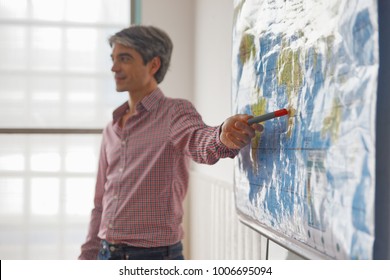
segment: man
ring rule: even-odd
[[[183,212],[182,203],[187,192],[189,158],[201,163],[214,164],[221,158],[236,156],[239,150],[250,142],[256,130],[260,131],[264,128],[258,124],[249,126],[246,121],[252,116],[238,115],[228,118],[221,126],[211,127],[206,125],[191,103],[182,99],[166,98],[158,85],[163,79],[169,66],[173,45],[167,34],[158,28],[147,26],[132,26],[113,35],[109,40],[112,50],[112,71],[115,75],[116,88],[117,92],[128,92],[129,100],[113,112],[113,121],[104,129],[99,162],[94,202],[87,240],[82,246],[80,259],[183,259],[181,241],[183,237],[182,222]]]

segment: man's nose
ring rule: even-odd
[[[118,72],[119,71],[119,67],[117,63],[113,62],[111,69],[112,72]]]

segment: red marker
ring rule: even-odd
[[[254,117],[248,120],[248,124],[251,125],[255,123],[258,123],[263,122],[268,120],[286,115],[288,115],[288,110],[286,109],[281,109],[276,111],[262,115]]]

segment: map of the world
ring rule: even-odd
[[[373,0],[235,0],[233,35],[233,70],[232,97],[234,113],[259,115],[286,108],[290,115],[263,122],[265,130],[254,138],[251,144],[241,151],[235,162],[235,193],[237,210],[243,220],[287,247],[291,243],[295,244],[304,257],[313,257],[304,253],[308,251],[314,252],[314,257],[338,259],[372,259],[374,236],[375,158],[375,121],[378,66],[378,30],[377,3]]]

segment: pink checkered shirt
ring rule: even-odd
[[[113,114],[113,121],[104,129],[97,178],[94,202],[87,240],[82,246],[82,252],[78,259],[96,259],[101,239],[105,239],[109,242],[126,244],[139,247],[154,247],[171,245],[180,241],[183,237],[183,230],[181,226],[183,215],[182,204],[187,191],[189,175],[189,157],[198,163],[215,164],[220,158],[229,157],[234,157],[239,151],[226,148],[220,141],[219,136],[220,126],[216,127],[207,126],[191,103],[185,100],[166,98],[158,87],[153,93],[143,99],[136,107],[137,113],[129,118],[122,130],[119,125],[119,121],[129,108],[127,102],[115,110]]]

